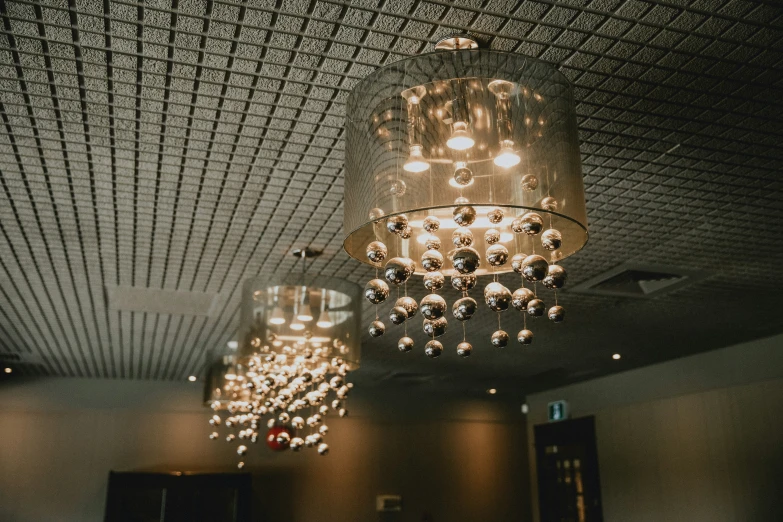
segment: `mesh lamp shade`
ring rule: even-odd
[[[316,277],[307,277],[303,286],[301,276],[290,276],[275,280],[259,277],[245,281],[242,293],[240,325],[240,350],[243,361],[254,355],[283,354],[294,357],[302,355],[314,364],[337,357],[343,358],[350,371],[359,368],[360,355],[361,287],[338,278]]]
[[[236,355],[223,355],[210,365],[207,374],[204,390],[204,405],[211,407],[217,411],[226,409],[229,403],[248,399],[250,394],[243,386],[245,379],[245,368],[239,363]]]
[[[522,55],[479,49],[473,50],[444,50],[412,57],[379,69],[356,86],[348,98],[344,230],[348,233],[343,246],[350,256],[368,264],[367,247],[373,241],[382,241],[389,249],[389,255],[415,259],[417,273],[425,272],[419,261],[427,248],[427,240],[436,235],[442,245],[441,251],[448,260],[454,247],[453,235],[458,226],[453,210],[466,202],[476,211],[476,220],[469,225],[474,239],[472,245],[484,261],[489,243],[483,239],[487,230],[497,231],[498,242],[511,253],[542,254],[552,264],[582,249],[588,236],[576,119],[571,86],[562,74],[546,63]],[[511,224],[531,211],[541,217],[542,231],[553,227],[563,236],[558,249],[543,249],[540,235],[529,235]],[[409,228],[401,233],[390,231],[389,217],[404,215]],[[422,228],[426,217],[435,215],[441,223],[438,231],[428,232]],[[510,263],[494,268],[499,273],[512,270]],[[485,262],[477,273],[484,273],[488,266]]]

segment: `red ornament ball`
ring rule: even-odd
[[[290,440],[293,435],[292,431],[288,426],[277,425],[270,428],[267,432],[265,440],[268,447],[277,452],[284,451],[289,448]]]

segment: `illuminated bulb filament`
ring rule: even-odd
[[[423,172],[429,168],[429,164],[425,159],[422,152],[422,145],[411,145],[410,150],[410,155],[403,167],[405,171],[415,173]]]

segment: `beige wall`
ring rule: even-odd
[[[330,422],[331,455],[323,458],[311,452],[299,454],[274,454],[261,447],[246,469],[256,472],[256,514],[266,520],[317,521],[422,521],[426,512],[432,521],[527,520],[529,512],[525,420],[514,411],[518,407],[489,402],[434,403],[421,405],[422,413],[401,414],[419,394],[401,400],[400,407],[380,398],[354,403],[351,417]],[[0,521],[102,521],[109,470],[232,470],[235,457],[227,443],[208,440],[207,412],[193,407],[199,400],[195,387],[114,381],[53,380],[0,389]],[[376,494],[402,494],[405,511],[381,517],[373,511]]]
[[[548,401],[564,399],[569,402],[572,417],[595,415],[604,518],[607,522],[656,521],[764,522],[781,519],[780,496],[783,480],[783,336],[778,336],[545,392],[528,397],[531,476],[535,480],[532,426],[546,422]],[[537,507],[537,491],[533,485],[533,504]]]

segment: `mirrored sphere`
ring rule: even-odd
[[[530,235],[537,235],[542,231],[543,227],[543,220],[540,215],[532,212],[529,212],[521,217],[522,223],[522,229],[525,234]]]
[[[384,334],[385,330],[385,325],[381,321],[377,320],[372,322],[369,328],[369,332],[372,337],[379,337]]]
[[[434,340],[430,340],[425,346],[425,353],[428,357],[432,358],[436,358],[440,356],[443,352],[443,348],[442,344],[438,341]]]
[[[440,272],[436,271],[437,272],[429,272],[424,275],[423,280],[424,286],[427,290],[432,291],[436,291],[442,288],[445,283],[445,279],[444,275]]]
[[[457,184],[461,186],[467,186],[472,182],[473,178],[473,174],[471,170],[466,167],[459,167],[454,172],[454,179]]]
[[[290,438],[291,438],[289,433],[285,431],[282,431],[277,435],[276,440],[277,444],[284,446],[289,445],[290,443]]]
[[[328,454],[330,449],[327,443],[321,443],[320,445],[319,443],[317,450],[319,454],[320,455],[324,456]]]
[[[473,298],[467,297],[463,297],[454,302],[452,309],[453,316],[460,321],[464,321],[470,319],[477,309],[477,303]]]
[[[559,249],[562,244],[562,235],[558,230],[554,229],[549,229],[544,231],[541,237],[542,246],[547,250],[552,251]]]
[[[457,274],[452,275],[451,279],[451,283],[453,288],[459,291],[466,291],[471,289],[475,287],[477,282],[476,276],[472,274]]]
[[[319,427],[318,431],[322,436],[327,434],[329,430],[328,426],[324,424]]]
[[[245,455],[247,452],[247,447],[244,445],[240,445],[237,449],[237,454],[241,456]]]
[[[535,317],[539,317],[543,315],[545,310],[545,305],[543,301],[536,298],[531,300],[528,304],[527,309],[528,314]]]
[[[380,279],[373,279],[367,283],[364,290],[364,294],[367,300],[373,304],[378,304],[386,300],[389,294],[389,287],[386,282]]]
[[[472,274],[480,267],[480,257],[477,251],[470,247],[462,247],[455,250],[452,259],[453,268],[462,274]]]
[[[338,410],[338,414],[341,418],[347,416],[348,414],[348,410],[345,408],[341,408]]]
[[[521,234],[525,232],[523,227],[524,223],[522,217],[517,217],[513,219],[511,226],[512,231],[517,234]]]
[[[459,343],[457,347],[457,354],[462,357],[469,357],[472,352],[472,345],[464,340],[463,342]]]
[[[415,264],[410,258],[396,257],[388,260],[384,268],[384,275],[387,281],[398,286],[406,282],[415,271]]]
[[[399,197],[404,195],[406,191],[407,187],[406,183],[402,180],[396,180],[391,183],[389,192],[393,196]]]
[[[402,239],[409,239],[412,235],[413,231],[411,226],[406,226],[400,234],[399,234]]]
[[[386,257],[388,253],[387,247],[382,242],[378,241],[372,241],[368,246],[366,252],[367,257],[371,262],[376,263],[382,262]]]
[[[279,422],[286,424],[290,419],[289,413],[283,412],[279,414],[278,418]]]
[[[561,265],[548,265],[548,271],[542,282],[544,286],[550,289],[559,289],[563,287],[566,281],[567,277],[565,270]]]
[[[545,210],[552,212],[556,212],[558,209],[558,203],[556,199],[552,197],[544,197],[540,203],[540,207]]]
[[[209,439],[214,440],[215,440],[220,437],[219,436],[218,432],[213,432],[209,435]]]
[[[427,232],[431,234],[437,231],[440,226],[440,222],[438,218],[434,216],[427,216],[423,221],[422,228]]]
[[[497,330],[492,334],[491,339],[491,343],[493,346],[502,348],[507,346],[509,339],[509,335],[505,331],[501,330]]]
[[[290,446],[289,446],[291,450],[296,452],[300,451],[304,444],[304,440],[299,437],[295,437],[291,439]]]
[[[296,429],[302,429],[304,426],[304,420],[301,416],[297,416],[292,419],[291,420],[291,426]]]
[[[428,319],[437,319],[444,316],[447,305],[444,299],[440,295],[432,293],[427,295],[421,300],[420,307],[422,315]]]
[[[441,318],[433,320],[425,319],[423,322],[423,330],[425,334],[429,337],[439,337],[443,335],[446,331],[447,325],[447,321],[445,317],[441,317]]]
[[[485,287],[484,292],[485,301],[488,307],[495,312],[499,312],[507,310],[511,302],[512,296],[511,291],[499,282],[491,282]]]
[[[396,215],[388,218],[386,222],[387,229],[390,233],[399,234],[403,232],[408,225],[408,221],[407,216],[403,215]]]
[[[239,463],[238,461],[237,467],[238,469],[242,469],[244,466],[245,465],[244,462],[240,461]]]
[[[407,313],[407,317],[410,318],[416,315],[418,308],[418,304],[415,299],[409,296],[403,296],[396,301],[395,306],[404,308]]]
[[[494,207],[487,213],[487,217],[490,223],[494,224],[498,224],[502,221],[504,216],[504,212],[500,208]]]
[[[452,243],[457,247],[461,247],[470,246],[473,242],[473,235],[469,228],[463,227],[458,227],[452,234]]]
[[[403,307],[396,306],[391,309],[389,316],[390,321],[395,325],[399,325],[403,323],[408,317],[407,312]]]
[[[512,306],[516,309],[520,311],[525,311],[529,302],[535,297],[534,293],[528,288],[521,287],[513,292],[512,296]]]
[[[527,329],[524,329],[519,331],[517,338],[517,341],[522,345],[527,345],[532,344],[533,338],[533,332]]]
[[[454,204],[457,205],[467,205],[469,202],[468,198],[463,196],[459,196],[454,200]]]
[[[425,240],[425,248],[428,250],[440,250],[442,243],[439,237],[433,235],[429,235]]]
[[[426,250],[422,256],[421,261],[421,265],[426,271],[431,272],[439,270],[443,266],[444,258],[440,252],[436,250]]]
[[[500,239],[500,232],[496,229],[490,228],[492,229],[487,229],[484,235],[484,239],[486,243],[492,245],[497,243]]]
[[[517,253],[512,257],[511,262],[512,269],[517,273],[522,274],[524,260],[528,255],[521,253]]]
[[[554,306],[549,309],[548,313],[548,317],[550,321],[557,323],[562,322],[565,316],[565,309],[561,306]]]
[[[474,223],[476,216],[476,211],[472,206],[468,205],[463,205],[455,208],[453,212],[453,216],[454,220],[458,225],[463,226],[468,226]]]
[[[397,347],[400,352],[410,352],[414,346],[414,342],[412,338],[406,336],[399,339]]]
[[[383,210],[379,208],[375,208],[371,209],[368,216],[370,220],[374,221],[375,220],[379,219],[385,215],[383,214],[385,214]]]
[[[538,179],[535,175],[531,174],[526,174],[528,175],[523,176],[520,183],[523,190],[528,191],[532,191],[537,188],[539,183]]]
[[[533,282],[541,281],[545,277],[548,272],[548,264],[545,258],[539,255],[534,254],[526,257],[522,264],[522,274],[528,281]]]
[[[498,244],[493,244],[486,249],[486,259],[488,263],[492,266],[496,267],[504,265],[508,259],[508,251],[506,247],[502,245]]]

